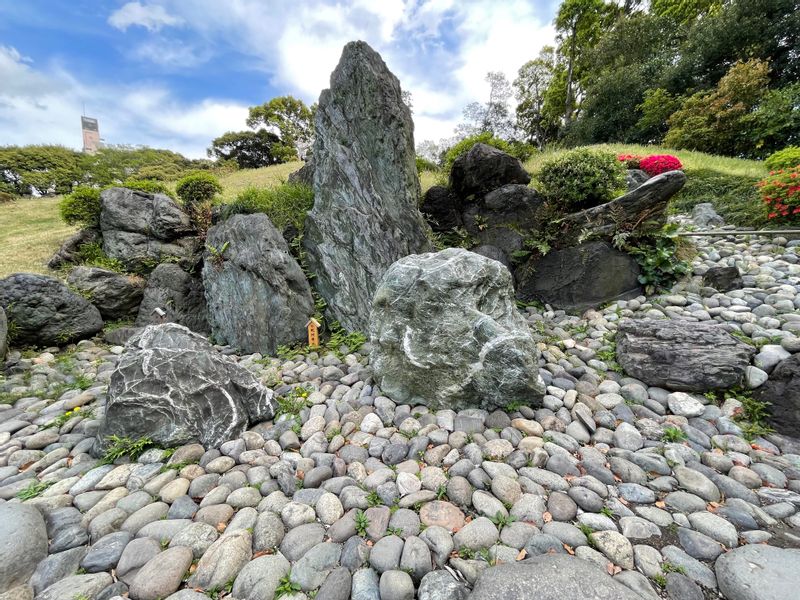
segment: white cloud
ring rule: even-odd
[[[143,43],[136,47],[133,53],[135,58],[153,63],[166,69],[184,69],[198,66],[206,62],[212,56],[208,48],[198,48],[192,45],[186,44],[179,40],[159,37]]]
[[[156,4],[152,4],[144,5],[137,1],[127,3],[111,14],[108,20],[109,24],[116,28],[124,31],[129,27],[138,25],[152,31],[159,31],[162,27],[180,25],[183,19],[170,15],[163,6]]]
[[[239,103],[221,99],[204,99],[194,104],[178,101],[168,89],[146,82],[121,86],[82,84],[61,69],[38,70],[26,63],[15,49],[0,47],[0,80],[15,82],[14,87],[0,87],[0,127],[4,144],[19,144],[54,143],[80,149],[81,138],[79,117],[85,102],[88,114],[98,118],[102,138],[109,143],[133,143],[174,150],[192,158],[202,158],[211,139],[229,130],[241,129],[247,116],[247,107]]]

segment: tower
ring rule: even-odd
[[[83,152],[92,154],[100,148],[100,141],[98,121],[97,119],[84,116],[81,117],[83,144]]]

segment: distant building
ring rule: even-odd
[[[81,117],[83,141],[83,152],[91,154],[95,153],[101,146],[101,142],[99,132],[99,127],[97,119],[84,116]]]

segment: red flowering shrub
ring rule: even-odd
[[[640,167],[641,156],[632,154],[617,154],[617,160],[623,163],[627,169],[639,169]]]
[[[640,164],[639,168],[652,177],[668,171],[683,169],[680,161],[677,157],[670,155],[650,155],[640,160]]]
[[[773,221],[787,223],[800,223],[800,166],[789,169],[781,169],[777,171],[771,171],[769,176],[757,184],[761,191],[762,199],[769,211],[768,218]]]

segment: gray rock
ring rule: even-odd
[[[428,221],[433,231],[440,232],[445,232],[463,224],[460,201],[452,191],[447,187],[435,185],[430,188],[424,195],[422,204],[420,210]]]
[[[26,583],[37,569],[37,564],[48,555],[48,534],[41,513],[31,505],[5,503],[0,505],[0,590],[7,590]]]
[[[718,557],[715,565],[718,584],[721,591],[730,600],[791,600],[797,597],[797,591],[800,586],[800,549],[785,549],[759,544],[741,546]]]
[[[507,184],[522,184],[527,185],[530,181],[530,176],[525,170],[519,160],[496,148],[479,142],[455,160],[450,173],[449,182],[451,189],[460,199],[465,200],[483,195]]]
[[[649,385],[683,391],[704,391],[735,386],[741,383],[754,349],[731,336],[722,325],[716,323],[696,322],[676,320],[641,320],[625,319],[620,322],[617,338],[617,360],[626,372]]]
[[[132,541],[126,545],[118,562],[116,568],[116,576],[130,586],[140,568],[161,552],[160,542],[151,538],[139,538]]]
[[[381,600],[414,600],[414,584],[410,576],[403,571],[395,570],[385,572],[381,575],[379,587]]]
[[[800,354],[794,354],[789,358],[783,360],[774,367],[767,382],[755,392],[756,399],[771,403],[769,420],[770,424],[777,432],[794,437],[798,436],[800,431]]]
[[[207,446],[218,446],[225,441],[240,436],[249,424],[272,418],[275,408],[272,391],[261,384],[251,373],[228,358],[216,352],[206,339],[179,325],[169,323],[146,328],[131,340],[111,377],[106,415],[98,436],[99,445],[110,435],[134,438],[148,437],[161,446],[174,446],[197,440]]]
[[[81,561],[88,551],[88,546],[79,546],[65,551],[49,555],[44,559],[40,561],[29,582],[36,595],[57,581],[75,573],[79,569]]]
[[[351,585],[352,584],[350,572],[346,567],[339,567],[330,572],[323,584],[319,589],[316,596],[316,600],[346,600],[350,597]]]
[[[141,277],[134,275],[127,275],[96,267],[78,266],[71,271],[67,280],[69,285],[76,290],[98,308],[102,317],[109,320],[125,319],[136,315],[143,297],[145,285],[145,280]]]
[[[93,599],[97,597],[105,588],[113,583],[111,575],[107,573],[75,575],[60,580],[47,588],[36,596],[36,600],[61,600],[78,598],[83,597]],[[149,599],[142,597],[138,597],[131,595],[132,600],[156,600],[156,598]]]
[[[590,597],[594,600],[641,600],[640,596],[625,586],[615,581],[597,565],[568,555],[546,554],[512,564],[503,564],[486,569],[480,574],[470,597],[485,600],[560,600],[567,598],[586,598]],[[586,596],[589,589],[591,596]]]
[[[604,240],[596,240],[561,249],[552,250],[543,256],[532,258],[514,271],[517,284],[517,296],[524,301],[538,300],[568,311],[577,312],[614,300],[638,297],[642,292],[638,279],[640,272],[637,262],[628,254],[620,251]]]
[[[372,568],[363,568],[354,572],[352,577],[351,600],[380,600],[379,579],[377,574]]]
[[[627,190],[632,191],[646,182],[650,177],[647,173],[639,169],[627,169],[626,174]]]
[[[163,194],[153,194],[122,188],[109,188],[101,193],[100,229],[102,233],[104,252],[111,258],[119,259],[127,268],[134,270],[151,270],[153,265],[169,258],[178,259],[187,264],[199,245],[189,216],[181,210],[175,201]]]
[[[265,600],[273,598],[276,589],[280,583],[280,580],[290,572],[290,564],[282,554],[261,556],[247,563],[241,570],[236,578],[232,592],[233,597],[243,600]]]
[[[419,586],[418,593],[418,600],[466,600],[469,595],[469,590],[464,582],[456,580],[448,571],[442,570],[436,570],[429,573],[424,576]]]
[[[287,243],[265,214],[258,213],[249,215],[236,215],[208,230],[206,246],[216,248],[216,254],[206,251],[202,273],[210,323],[215,339],[247,353],[274,354],[278,345],[287,345],[306,338],[306,322],[314,313],[314,303],[308,282],[301,268],[290,254]]]
[[[333,568],[338,565],[342,550],[342,545],[337,543],[325,542],[313,547],[292,565],[291,580],[299,585],[305,591],[313,590],[321,586]]]
[[[425,223],[418,209],[420,193],[413,139],[413,123],[409,109],[402,100],[399,82],[389,71],[380,56],[364,42],[351,42],[345,46],[339,64],[331,75],[331,87],[321,93],[316,116],[316,136],[313,154],[315,165],[314,183],[315,203],[306,220],[304,238],[310,270],[318,275],[313,282],[327,304],[330,314],[348,329],[365,331],[372,306],[372,298],[382,276],[391,264],[406,255],[429,250],[430,244],[425,233]]]
[[[152,558],[140,568],[130,586],[129,592],[131,600],[157,600],[165,597],[176,591],[181,584],[184,575],[191,565],[193,556],[191,549],[184,547],[176,547],[168,549]]]
[[[19,273],[0,280],[0,305],[5,311],[7,322],[7,328],[13,332],[13,344],[18,345],[50,346],[63,345],[93,336],[103,327],[103,321],[99,311],[83,297],[73,292],[57,279],[42,275],[26,273]]]
[[[377,572],[381,573],[398,568],[399,566],[404,544],[402,538],[394,535],[390,535],[380,539],[371,549],[369,560],[371,565]]]
[[[544,387],[538,373],[538,352],[524,320],[516,309],[509,271],[499,263],[462,249],[451,248],[440,252],[405,257],[390,267],[375,296],[370,331],[372,345],[371,364],[381,389],[397,401],[457,409],[469,406],[496,408],[516,399],[529,406],[543,395]]]
[[[229,581],[235,579],[241,570],[252,559],[252,536],[247,530],[239,530],[232,533],[225,534],[212,544],[200,560],[196,570],[189,581],[190,585],[199,587],[204,589],[221,588]]]
[[[314,177],[315,167],[313,159],[313,155],[311,155],[300,169],[289,174],[286,181],[291,184],[301,184],[312,188],[314,181]]]
[[[692,218],[697,226],[703,228],[724,226],[724,220],[716,212],[712,203],[701,203],[694,206],[692,216]]]
[[[456,549],[466,548],[472,550],[478,550],[482,548],[487,548],[496,543],[499,537],[499,533],[496,526],[487,517],[480,517],[467,524],[456,533],[453,538]]]
[[[721,266],[717,267],[712,267],[703,274],[703,282],[704,286],[713,288],[720,292],[727,292],[736,289],[741,289],[744,285],[738,268],[734,266],[725,267]]]
[[[175,263],[162,263],[157,266],[149,276],[135,324],[139,327],[166,322],[173,322],[185,326],[198,333],[206,334],[210,332],[206,302],[202,282],[199,277],[192,276]],[[165,313],[163,318],[154,312],[157,308]]]
[[[6,314],[4,309],[0,305],[0,360],[4,359],[8,348],[8,326]]]
[[[108,534],[92,544],[91,548],[81,562],[81,567],[89,573],[112,570],[117,564],[126,546],[131,539],[131,534],[126,531],[121,531]]]

